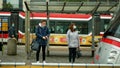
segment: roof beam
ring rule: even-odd
[[[79,12],[80,8],[82,7],[84,3],[82,1],[80,5],[76,11],[77,12]]]
[[[101,3],[99,2],[91,12],[92,15],[96,12],[99,7]]]
[[[112,8],[116,7],[119,3],[116,3],[116,4],[110,7],[106,12],[109,12]]]
[[[63,12],[66,5],[66,3],[65,1],[62,9],[61,12]]]
[[[24,3],[26,7],[26,8],[29,12],[30,10],[28,6],[26,0]]]
[[[46,2],[46,8],[47,14],[49,10],[48,7],[48,2]]]

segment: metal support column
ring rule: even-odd
[[[93,14],[92,23],[92,48],[91,46],[92,50],[92,58],[94,56],[95,46],[95,40],[94,42],[95,35],[94,22],[94,16]]]
[[[94,19],[94,15],[95,15],[97,10],[101,4],[102,3],[98,3],[95,7],[91,12],[92,16],[92,48],[91,46],[92,52],[92,58],[94,56],[95,48],[95,44],[94,37],[95,39],[94,35],[95,37],[95,32],[94,25],[95,27],[94,23],[95,23]]]
[[[25,35],[26,47],[27,59],[29,59],[30,55],[30,11],[26,11],[25,14],[26,14],[25,23]]]
[[[47,14],[47,26],[49,29],[49,13],[48,6],[48,2],[46,2],[46,6]]]
[[[47,26],[49,30],[49,16],[48,3],[50,2],[46,2],[46,6],[47,16]],[[49,48],[49,40],[48,38],[47,50],[47,56],[49,56],[49,51],[50,53]]]
[[[26,47],[27,59],[31,58],[30,57],[30,11],[28,7],[26,1],[25,3],[26,8],[25,15],[25,40],[26,42],[25,45],[26,43]]]

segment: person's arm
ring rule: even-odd
[[[8,31],[10,37],[14,37],[14,30],[11,26]]]
[[[44,37],[40,34],[42,33],[39,33],[39,27],[40,26],[36,27],[35,32],[37,37],[42,38]]]
[[[50,32],[48,28],[47,29],[47,37],[51,36],[50,35]]]
[[[46,30],[46,36],[42,36],[45,38],[42,39],[48,39],[50,35],[50,32],[48,28],[46,27],[45,26]]]
[[[66,39],[67,39],[68,44],[69,46],[70,38],[70,34],[69,36],[70,30],[68,30],[67,33]]]
[[[78,32],[77,34],[78,38],[77,36],[78,42],[78,48],[80,45],[80,38]]]

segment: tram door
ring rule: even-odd
[[[16,33],[15,31],[16,35],[17,40],[18,39],[18,35],[19,23],[19,12],[11,12],[10,23],[9,27],[13,26],[11,25],[14,24],[15,28],[15,29]]]

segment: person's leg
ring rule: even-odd
[[[43,59],[41,60],[45,61],[45,57],[46,53],[45,55],[46,45],[42,45],[42,57]]]
[[[39,48],[37,52],[36,53],[36,61],[39,61],[39,54],[41,49],[41,45],[39,45]]]
[[[69,62],[71,62],[72,56],[72,48],[69,48]]]
[[[73,48],[73,64],[75,62],[76,54],[76,48]]]

